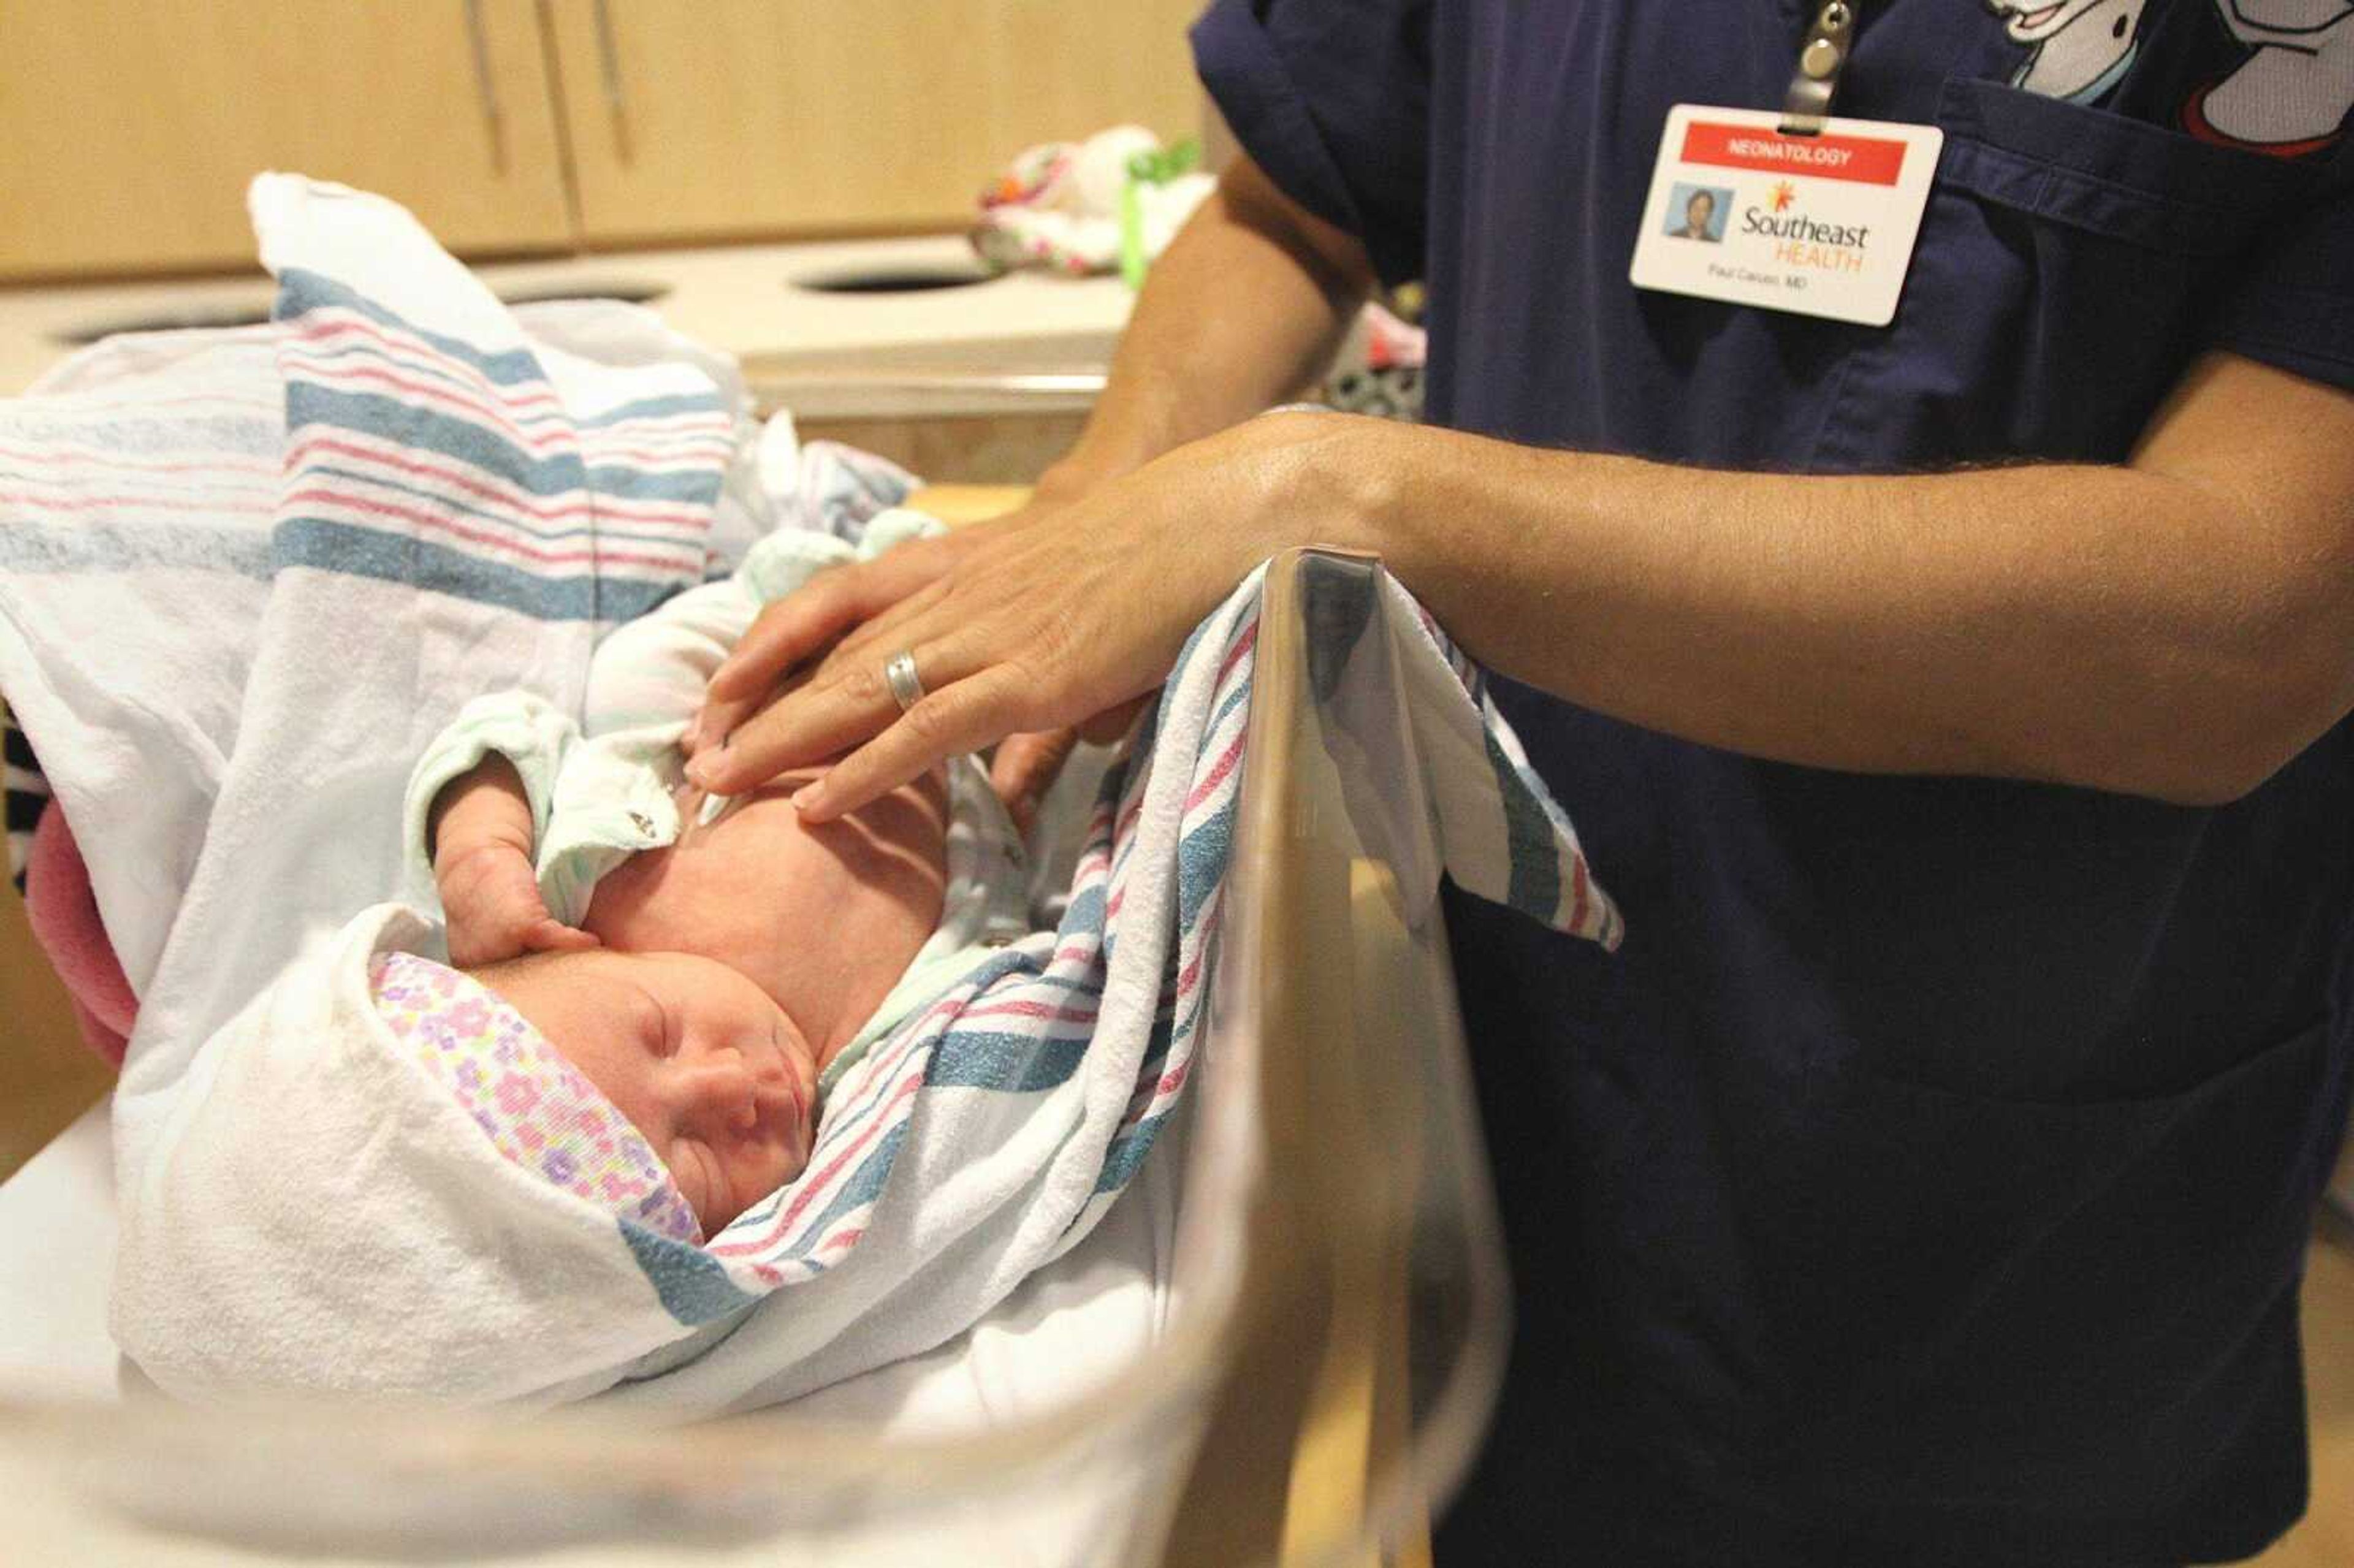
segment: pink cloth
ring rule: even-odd
[[[36,824],[27,864],[27,910],[33,936],[67,989],[85,1044],[111,1065],[120,1067],[139,1006],[102,925],[85,864],[60,806],[52,799]]]

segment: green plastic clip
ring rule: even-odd
[[[1198,167],[1203,154],[1200,140],[1188,137],[1168,148],[1133,154],[1129,160],[1120,195],[1120,270],[1123,281],[1132,291],[1141,290],[1150,264],[1145,249],[1140,191],[1145,185],[1165,185]]]

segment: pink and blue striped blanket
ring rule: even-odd
[[[115,1109],[122,1227],[112,1318],[118,1341],[166,1390],[207,1400],[323,1393],[544,1405],[599,1395],[677,1419],[774,1403],[944,1342],[1086,1235],[1145,1161],[1197,1073],[1243,789],[1263,580],[1256,573],[1202,626],[1097,801],[1061,925],[995,953],[860,1063],[832,1097],[806,1172],[701,1246],[621,1222],[509,1166],[383,1033],[365,991],[367,955],[390,946],[433,950],[433,912],[400,908],[399,791],[418,751],[471,696],[523,684],[576,710],[599,633],[730,566],[744,542],[774,526],[857,527],[907,488],[896,470],[752,427],[733,367],[623,306],[506,308],[390,203],[284,176],[264,176],[251,202],[280,302],[270,328],[107,346],[0,414],[0,677],[86,847],[101,910],[141,1003]],[[1429,814],[1447,874],[1559,927],[1615,945],[1618,918],[1469,665],[1393,584],[1417,749],[1433,774],[1406,794]]]

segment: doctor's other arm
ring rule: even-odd
[[[1595,710],[1703,743],[1788,762],[1870,772],[1976,774],[2075,784],[2186,803],[2224,802],[2252,789],[2354,706],[2354,396],[2227,353],[2197,360],[2121,465],[2039,463],[1894,477],[1728,472],[1522,446],[1447,430],[1311,413],[1233,423],[1298,382],[1363,293],[1370,273],[1358,242],[1299,209],[1254,172],[1202,215],[1151,277],[1101,409],[1047,500],[908,581],[823,581],[772,609],[714,682],[712,709],[727,715],[695,763],[711,788],[736,790],[794,765],[843,758],[801,800],[817,819],[854,808],[947,755],[1087,718],[1157,684],[1192,627],[1254,563],[1290,545],[1318,543],[1377,551],[1459,641],[1490,668]],[[885,658],[911,648],[931,694],[903,718],[879,678]],[[783,696],[737,726],[780,673],[808,662]]]

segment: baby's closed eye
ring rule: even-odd
[[[641,987],[637,989],[638,1001],[633,1009],[636,1036],[647,1053],[657,1057],[668,1057],[675,1054],[678,1044],[677,1032],[672,1012],[651,992]]]

